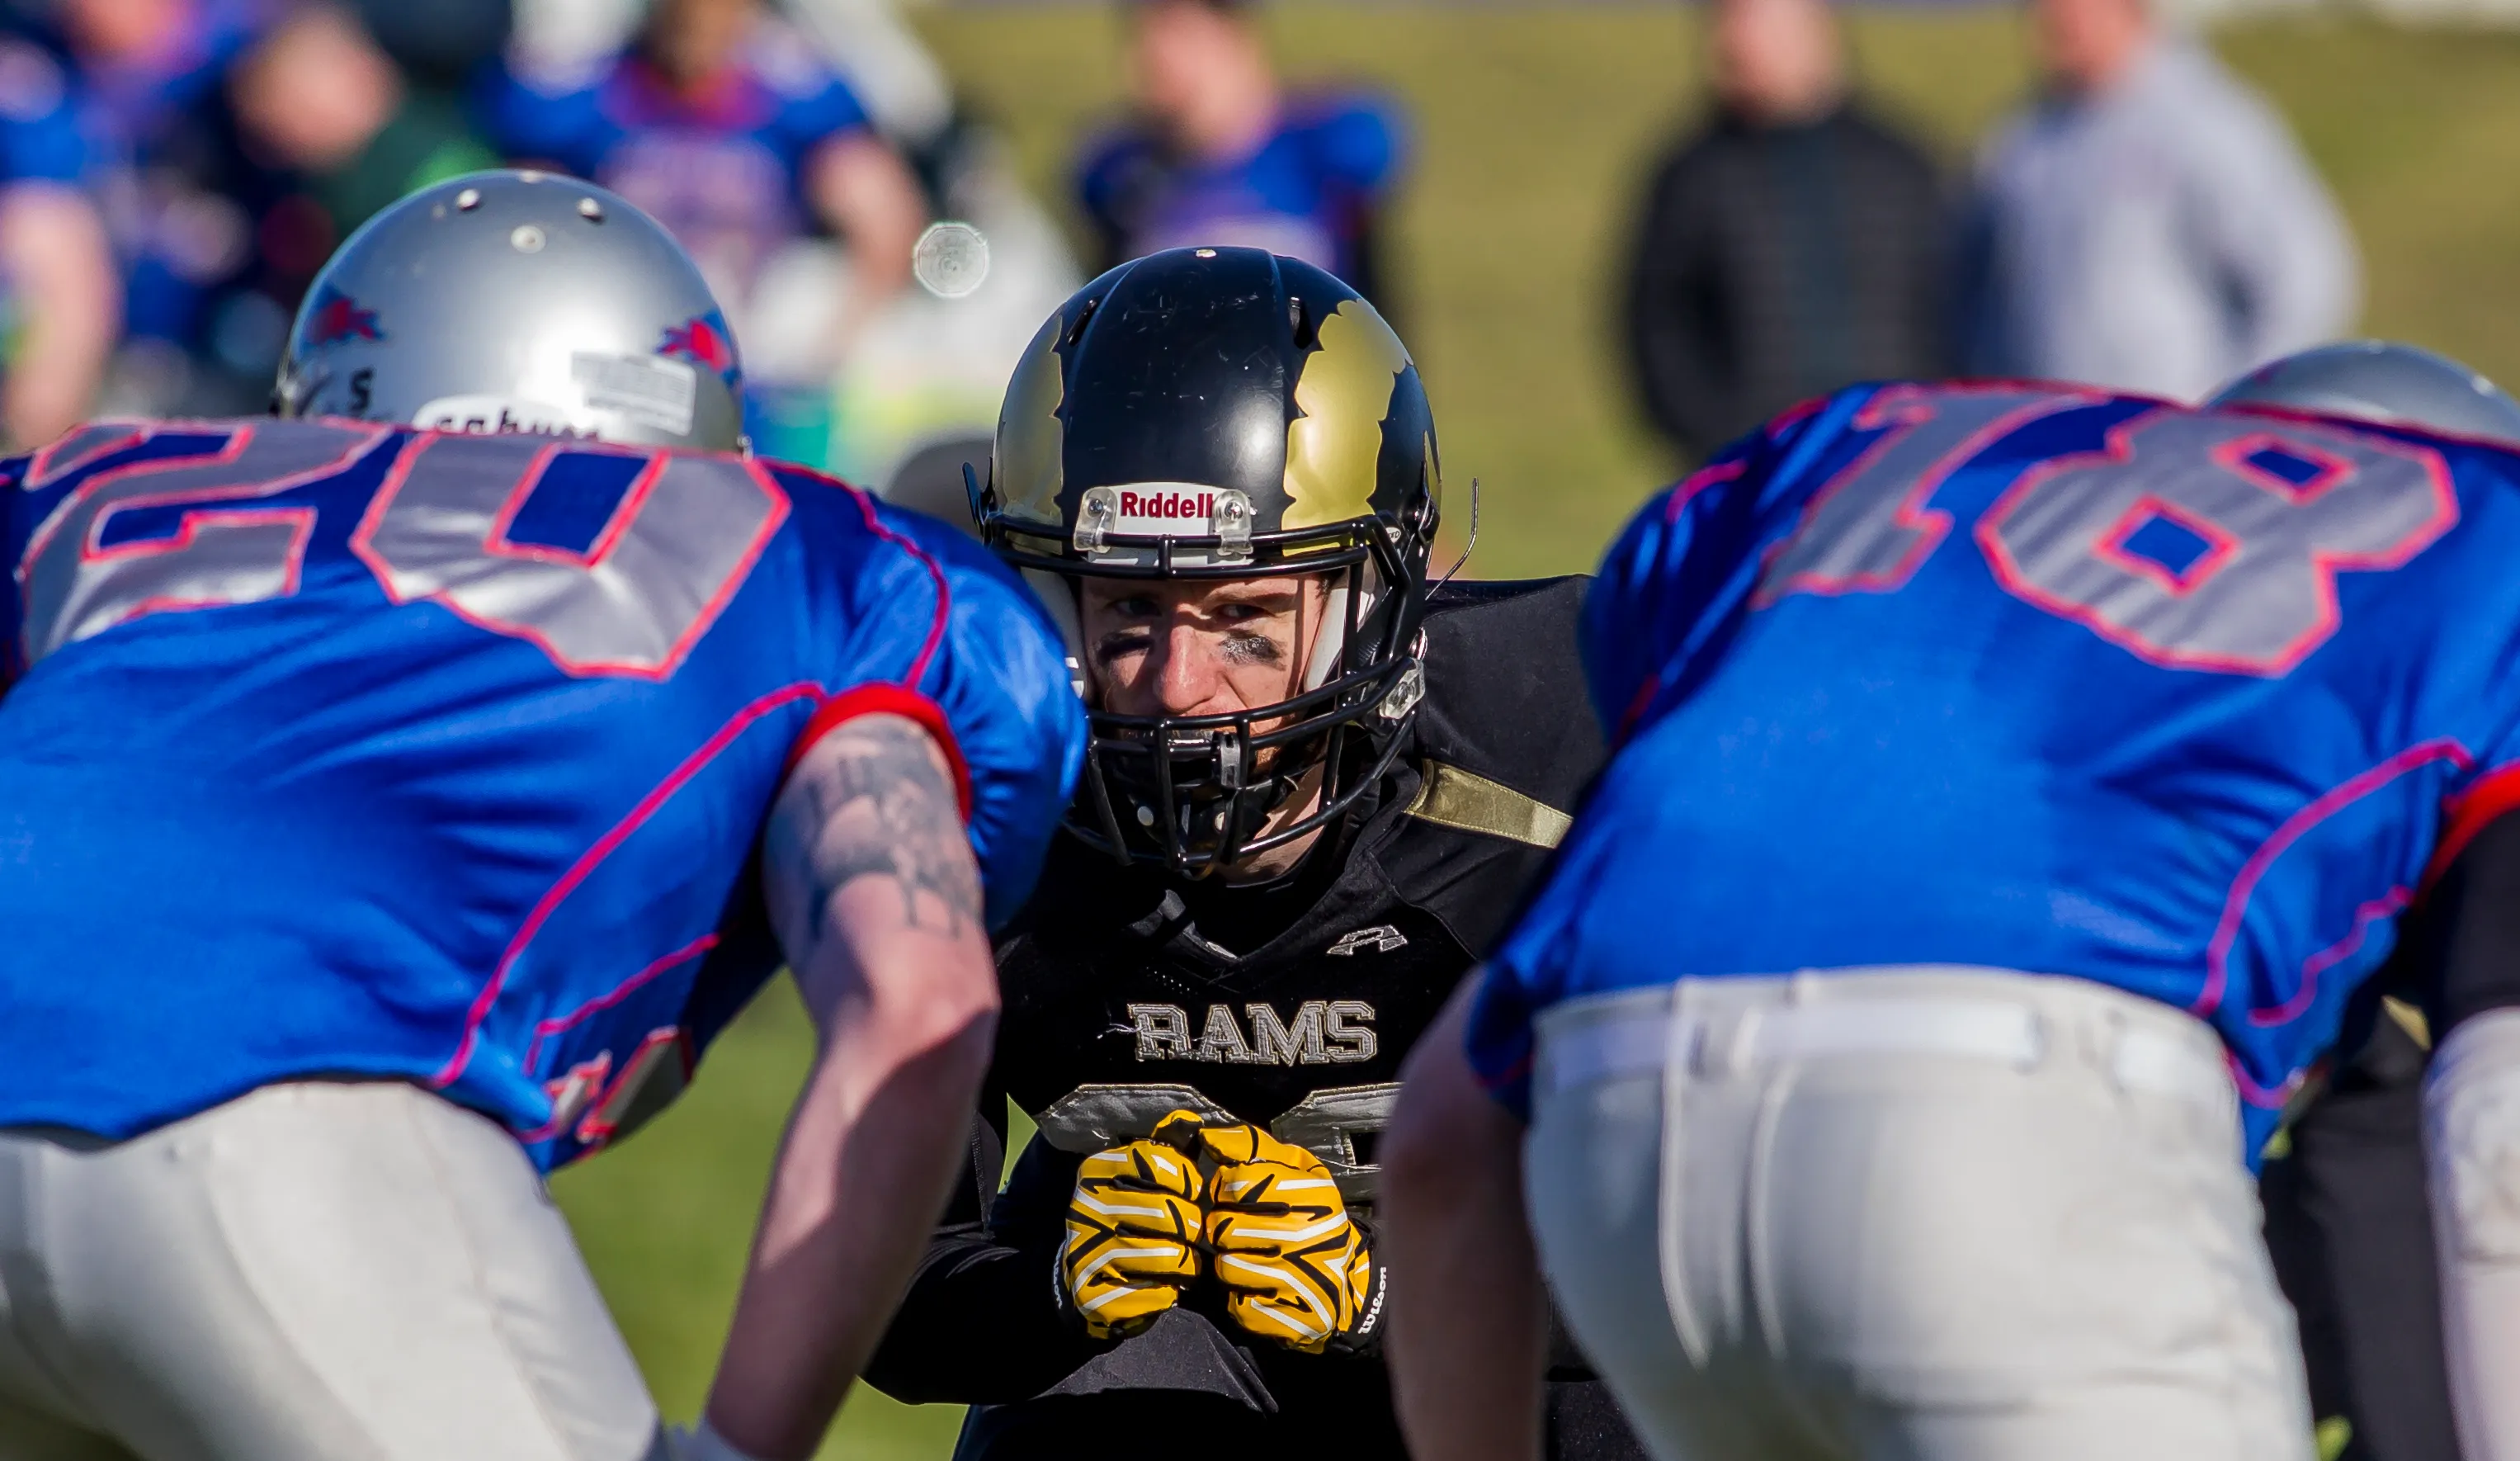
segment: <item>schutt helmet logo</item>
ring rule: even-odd
[[[684,324],[666,329],[656,353],[671,357],[687,359],[715,373],[732,384],[738,371],[735,348],[723,321],[713,315],[695,317]]]
[[[324,346],[351,340],[380,341],[383,338],[376,310],[361,308],[352,297],[328,286],[318,299],[310,325],[310,345]]]
[[[1360,950],[1369,948],[1374,951],[1388,953],[1405,946],[1409,941],[1394,926],[1384,925],[1356,930],[1342,936],[1326,950],[1330,956],[1352,956]]]

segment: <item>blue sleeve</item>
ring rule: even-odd
[[[824,75],[818,88],[789,98],[779,113],[779,127],[800,155],[837,136],[870,126],[870,116],[853,91],[837,76]]]
[[[1395,104],[1380,97],[1353,97],[1324,110],[1308,129],[1313,155],[1323,174],[1353,193],[1375,198],[1388,191],[1403,171],[1407,156],[1407,127]]]
[[[0,463],[0,561],[16,563],[23,553],[26,538],[32,529],[32,519],[23,516],[28,505],[19,488],[24,478],[28,459],[21,455]],[[21,644],[23,625],[22,591],[15,573],[0,573],[0,696],[4,696],[24,668]]]
[[[1724,450],[1699,471],[1646,503],[1610,548],[1586,598],[1578,635],[1589,693],[1616,757],[1630,736],[1692,692],[1750,610],[1771,547],[1790,530],[1815,474],[1811,469],[1874,389],[1858,387],[1827,400],[1797,408]],[[1464,1051],[1473,1072],[1493,1096],[1520,1119],[1528,1119],[1536,1017],[1559,997],[1586,890],[1612,841],[1592,836],[1601,811],[1594,807],[1581,815],[1482,973],[1467,1024]]]
[[[877,506],[877,532],[904,549],[900,566],[869,585],[876,606],[858,628],[856,660],[891,662],[902,645],[922,645],[906,689],[926,705],[861,699],[866,708],[896,710],[938,730],[968,791],[968,828],[983,879],[987,921],[994,930],[1013,915],[1029,895],[1052,835],[1065,813],[1085,753],[1085,713],[1067,673],[1065,644],[1034,594],[987,551],[956,529],[930,519]],[[842,680],[827,714],[849,700]]]
[[[0,40],[0,183],[38,181],[78,184],[89,163],[89,146],[79,125],[69,79],[58,62],[43,49],[18,39]]]
[[[1121,227],[1117,215],[1117,197],[1125,172],[1146,148],[1140,138],[1126,130],[1114,130],[1092,137],[1078,155],[1074,175],[1075,196],[1080,208],[1101,232],[1116,235]]]
[[[540,73],[519,69],[510,62],[495,62],[483,68],[472,89],[472,102],[475,124],[494,149],[510,161],[541,161],[555,164],[578,176],[593,177],[619,132],[603,109],[599,72]]]
[[[1802,464],[1872,392],[1860,387],[1827,401],[1796,409],[1719,452],[1707,465],[1646,503],[1606,553],[1585,604],[1578,637],[1593,707],[1613,751],[1663,708],[1688,694],[1748,611],[1771,542],[1793,522]]]

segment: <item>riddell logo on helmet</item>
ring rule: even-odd
[[[1215,492],[1161,488],[1150,490],[1117,490],[1117,529],[1123,532],[1164,531],[1181,523],[1212,524],[1215,516]]]

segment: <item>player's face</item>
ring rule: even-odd
[[[1172,581],[1085,578],[1080,591],[1081,627],[1091,682],[1099,708],[1126,715],[1197,715],[1240,712],[1290,699],[1301,683],[1306,656],[1323,622],[1328,588],[1321,577],[1286,576],[1251,579]]]
[[[1838,44],[1827,10],[1817,0],[1727,0],[1716,9],[1714,43],[1718,88],[1730,108],[1754,119],[1783,122],[1804,118],[1825,110],[1838,90]]]
[[[1237,43],[1236,23],[1194,0],[1151,0],[1137,9],[1133,63],[1140,105],[1158,118],[1174,122],[1198,113],[1220,71],[1230,66]]]
[[[2042,65],[2051,78],[2073,89],[2096,89],[2112,79],[2141,43],[2149,25],[2142,0],[2033,0],[2032,9]]]
[[[690,85],[711,77],[730,63],[755,20],[755,0],[660,0],[648,20],[647,49],[652,60],[680,82]]]

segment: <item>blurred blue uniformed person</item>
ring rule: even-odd
[[[954,530],[739,450],[741,378],[710,292],[664,231],[616,195],[553,175],[479,172],[422,192],[370,222],[326,268],[294,328],[273,418],[92,424],[0,472],[0,1453],[208,1461],[483,1458],[493,1461],[712,1461],[809,1454],[877,1337],[954,1174],[997,1008],[987,930],[1021,903],[1082,756],[1083,725],[1057,630],[1011,573]],[[787,1131],[704,1425],[669,1438],[540,1176],[621,1136],[675,1096],[715,1035],[784,959],[820,1029],[821,1049]]]
[[[1088,141],[1077,165],[1077,195],[1099,244],[1098,270],[1173,247],[1238,246],[1263,249],[1324,268],[1391,313],[1382,233],[1389,202],[1407,167],[1407,135],[1402,115],[1392,99],[1358,89],[1291,91],[1281,85],[1252,14],[1253,0],[1133,0],[1131,64],[1137,112],[1131,119]]]
[[[1531,1455],[1538,1253],[1565,1317],[1657,1454],[1710,1461],[1788,1455],[2042,1461],[2313,1456],[2313,1429],[2295,1326],[2261,1241],[2251,1168],[2279,1120],[2365,1039],[2392,985],[2420,1002],[2441,1039],[2425,1085],[2425,1132],[2458,1436],[2475,1456],[2520,1445],[2520,590],[2507,568],[2520,517],[2520,404],[2440,356],[2385,344],[2314,350],[2234,385],[2207,407],[2025,383],[1861,387],[1777,421],[1644,508],[1607,556],[1581,631],[1587,673],[1614,756],[1518,925],[1418,1059],[1384,1145],[1386,1236],[1400,1273],[1392,1346],[1413,1445],[1456,1460]]]

